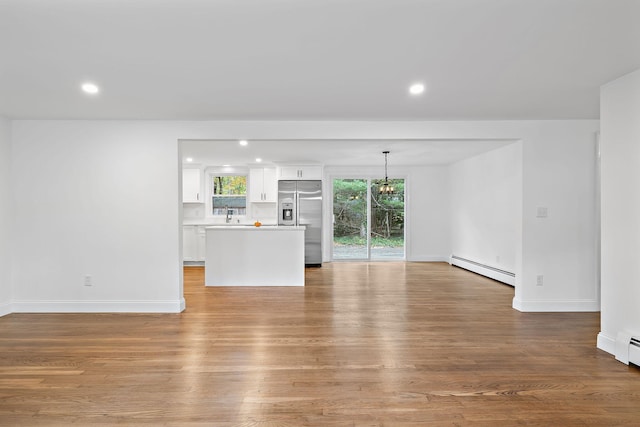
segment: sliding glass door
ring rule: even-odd
[[[333,237],[332,260],[401,260],[405,258],[404,229],[404,179],[388,180],[394,188],[394,194],[379,194],[378,190],[379,186],[377,180],[366,178],[356,179],[333,179]]]
[[[368,243],[368,193],[369,183],[367,179],[334,179],[333,184],[333,260],[344,260],[355,259],[360,260],[369,258]]]
[[[405,255],[404,216],[405,212],[404,189],[404,179],[390,179],[389,183],[394,189],[394,194],[378,194],[379,185],[376,182],[371,184],[370,201],[371,210],[370,219],[370,260],[382,260],[391,259],[393,260],[404,259]]]

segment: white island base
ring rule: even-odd
[[[304,227],[283,226],[279,227],[273,226],[256,227],[252,226],[214,226],[206,228],[205,286],[304,286]]]

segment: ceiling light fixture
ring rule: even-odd
[[[185,162],[193,162],[193,158],[189,157],[188,156],[185,160],[187,161]]]
[[[248,145],[248,141],[246,140],[240,140],[239,143],[241,146],[246,146]]]
[[[423,93],[425,89],[425,88],[424,84],[420,83],[414,83],[416,84],[412,84],[409,88],[409,91],[411,95],[419,95]]]
[[[85,93],[93,95],[99,93],[100,89],[99,88],[96,84],[87,82],[88,83],[84,83],[80,86]]]
[[[388,180],[387,167],[387,157],[390,152],[388,151],[383,151],[383,153],[385,157],[385,177],[384,181],[380,187],[379,188],[379,194],[393,194],[394,190],[393,186],[389,184]]]
[[[262,160],[261,158],[256,158],[255,161],[259,163],[263,161]]]

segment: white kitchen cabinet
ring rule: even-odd
[[[200,169],[191,168],[183,169],[182,185],[183,191],[183,203],[204,203],[204,198],[202,197],[201,186],[201,173]]]
[[[196,236],[197,242],[197,256],[196,261],[204,261],[206,254],[206,231],[205,226],[197,226]]]
[[[189,226],[183,226],[183,261],[196,261],[198,248],[196,242],[197,244],[196,234],[197,230],[197,226],[187,225]]]
[[[275,203],[277,200],[277,185],[276,172],[275,168],[251,168],[249,172],[249,200],[252,202],[271,202]]]
[[[321,180],[323,174],[322,165],[300,165],[296,166],[290,165],[292,166],[282,166],[278,168],[278,180]]]
[[[206,233],[205,226],[193,225],[185,225],[183,228],[183,261],[204,261],[206,252]]]

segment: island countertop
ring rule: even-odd
[[[268,231],[305,230],[305,226],[286,226],[268,225],[264,225],[257,227],[253,225],[214,225],[210,226],[206,226],[205,229],[208,230],[212,229],[217,230],[247,230],[264,231]]]

